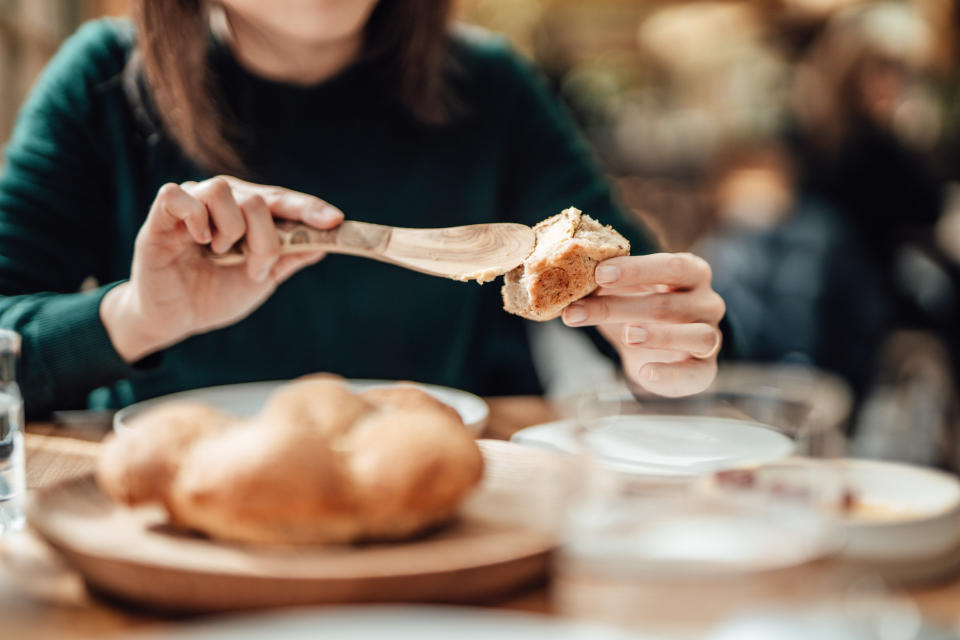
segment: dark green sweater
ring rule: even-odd
[[[457,283],[354,257],[332,256],[288,280],[257,312],[233,326],[189,339],[136,367],[124,363],[112,346],[97,313],[104,291],[128,276],[135,237],[161,184],[206,178],[135,105],[124,88],[123,72],[135,39],[129,23],[99,20],[82,27],[56,55],[22,110],[0,174],[0,324],[23,333],[22,385],[31,414],[77,406],[115,407],[160,394],[215,384],[288,378],[315,371],[331,371],[350,377],[410,379],[453,386],[482,394],[535,393],[541,391],[531,358],[523,320],[502,312],[498,284]],[[501,37],[459,34],[450,41],[459,70],[455,88],[465,110],[453,123],[439,128],[417,124],[399,105],[379,94],[366,65],[359,65],[318,86],[304,88],[267,81],[241,69],[223,46],[211,48],[211,60],[246,138],[246,155],[254,180],[315,194],[339,206],[349,218],[398,226],[435,227],[497,221],[533,223],[572,205],[630,234],[636,253],[651,248],[621,215],[588,152],[531,67],[511,51]],[[75,293],[88,275],[103,285],[90,293]]]

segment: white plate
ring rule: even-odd
[[[268,381],[227,385],[190,390],[150,399],[129,406],[117,412],[114,417],[114,429],[121,430],[128,427],[131,419],[140,412],[160,404],[173,401],[190,401],[201,402],[238,417],[249,417],[255,415],[265,403],[267,397],[279,386],[290,381]],[[484,400],[473,394],[456,389],[433,385],[414,383],[402,383],[417,387],[457,410],[469,430],[478,437],[487,423],[489,410]],[[396,382],[381,380],[346,380],[347,384],[355,391],[359,392],[372,388],[396,385]]]
[[[779,459],[793,454],[794,444],[790,438],[763,424],[740,420],[702,416],[667,416],[629,415],[606,418],[596,421],[583,437],[583,441],[592,453],[602,460],[605,467],[627,472],[666,476],[691,476],[745,464]],[[532,427],[518,431],[511,439],[515,443],[571,453],[579,450],[577,437],[578,423],[572,419]]]
[[[844,528],[847,534],[847,542],[843,555],[851,560],[878,565],[876,571],[891,581],[903,582],[933,580],[956,573],[960,565],[960,483],[955,476],[941,471],[900,463],[851,459],[842,461],[844,478],[857,498],[867,504],[899,512],[895,519],[844,521]]]
[[[861,561],[882,562],[917,562],[918,569],[924,560],[939,559],[944,567],[948,559],[956,566],[956,553],[960,548],[960,482],[955,476],[941,471],[900,463],[858,459],[825,460],[804,458],[795,458],[757,466],[752,469],[754,479],[747,491],[769,488],[776,485],[792,490],[832,511],[839,511],[844,493],[849,492],[856,502],[867,506],[866,516],[840,517],[839,521],[846,537],[843,556]],[[701,486],[708,490],[720,490],[714,478],[705,478]]]
[[[349,606],[316,611],[309,610],[255,615],[234,616],[212,621],[200,621],[178,627],[126,636],[142,640],[259,640],[263,638],[282,640],[313,640],[319,638],[361,640],[451,640],[488,640],[492,638],[499,640],[654,640],[652,636],[635,634],[591,624],[571,622],[539,615],[474,608],[427,606]]]

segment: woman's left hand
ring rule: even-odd
[[[704,260],[692,254],[678,253],[661,253],[642,256],[617,257],[605,261],[596,266],[595,277],[600,287],[590,296],[568,306],[563,313],[563,322],[572,327],[596,326],[619,352],[626,375],[645,390],[664,396],[682,396],[701,392],[710,385],[717,373],[717,357],[723,337],[718,325],[725,313],[725,303],[711,287],[711,269]]]

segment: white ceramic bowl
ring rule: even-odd
[[[270,394],[279,386],[289,381],[268,381],[227,385],[188,390],[135,403],[117,412],[114,417],[114,428],[120,430],[129,427],[130,420],[146,409],[165,403],[175,401],[180,402],[185,401],[202,402],[227,413],[240,417],[254,416],[261,408]],[[460,390],[435,385],[399,382],[421,389],[457,410],[466,427],[476,436],[480,435],[488,420],[489,410],[484,400],[476,395]],[[397,382],[381,380],[346,380],[347,384],[357,392],[372,388],[397,385]]]
[[[838,513],[838,521],[847,539],[843,556],[860,561],[902,563],[917,562],[954,555],[960,548],[960,481],[949,473],[902,463],[857,459],[826,459],[793,458],[744,469],[748,475],[740,482],[718,482],[717,475],[705,477],[700,486],[706,490],[738,490],[781,492],[785,498],[794,497],[814,501],[824,508]],[[844,493],[853,501],[844,509]]]

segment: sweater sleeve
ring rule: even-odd
[[[0,327],[17,330],[24,338],[19,378],[29,414],[34,417],[50,409],[80,405],[90,390],[134,373],[134,369],[118,356],[99,317],[100,301],[112,283],[90,292],[79,292],[81,282],[88,276],[100,276],[109,257],[112,226],[109,163],[98,141],[98,91],[118,73],[115,27],[103,21],[86,25],[67,41],[41,76],[20,113],[0,171]]]

